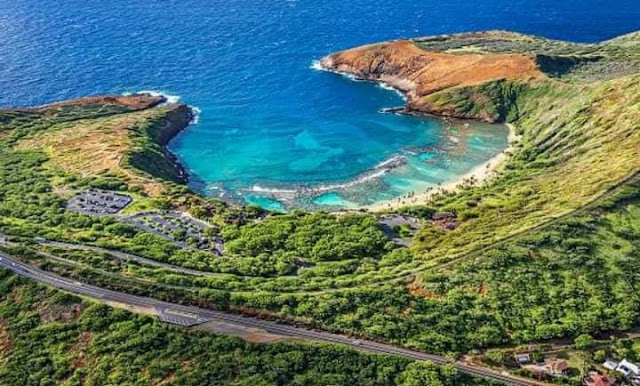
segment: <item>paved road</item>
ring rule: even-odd
[[[151,298],[142,297],[105,289],[73,281],[36,268],[22,262],[5,253],[0,252],[0,266],[10,270],[17,274],[51,286],[77,294],[86,296],[102,302],[113,302],[137,308],[152,310],[161,320],[172,323],[187,326],[203,323],[209,321],[218,321],[250,328],[257,328],[273,334],[327,343],[345,345],[356,349],[378,354],[396,355],[416,360],[430,361],[436,364],[452,364],[461,372],[483,377],[509,385],[533,386],[541,384],[533,381],[525,380],[484,368],[452,361],[444,357],[424,353],[390,345],[366,340],[354,340],[346,336],[296,327],[259,319],[189,306],[170,303]]]

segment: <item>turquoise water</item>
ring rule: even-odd
[[[400,0],[394,2],[378,0],[328,1],[298,0],[150,0],[146,1],[50,0],[0,1],[0,106],[24,106],[89,95],[154,90],[180,96],[183,101],[202,110],[198,121],[171,143],[171,148],[192,173],[194,189],[233,201],[253,203],[279,211],[293,207],[328,208],[352,207],[387,200],[455,179],[500,151],[506,146],[506,130],[502,127],[479,125],[449,129],[450,124],[439,120],[382,114],[378,110],[404,103],[396,93],[368,83],[356,82],[337,75],[311,69],[312,62],[331,52],[371,42],[405,37],[488,29],[506,29],[578,41],[598,41],[640,28],[640,8],[635,0],[586,0],[578,3],[549,0],[432,1]],[[371,171],[377,165],[395,156],[403,156],[404,163],[383,176]]]
[[[329,207],[333,207],[346,208],[350,209],[355,208],[359,205],[357,203],[349,201],[345,199],[339,194],[335,192],[325,193],[318,196],[313,199],[313,204],[320,206]]]
[[[264,195],[246,194],[244,197],[244,201],[249,204],[258,206],[268,210],[280,212],[286,212],[285,206],[279,201],[275,199],[270,198]]]
[[[507,145],[507,129],[502,126],[473,123],[458,130],[451,130],[452,125],[461,123],[429,118],[420,118],[379,113],[377,108],[372,108],[369,113],[361,112],[357,115],[349,115],[347,111],[340,112],[346,116],[329,123],[324,119],[321,125],[303,121],[293,126],[288,126],[289,121],[272,121],[268,124],[253,123],[254,129],[244,132],[234,128],[219,133],[215,138],[215,143],[204,145],[196,126],[173,141],[172,147],[181,157],[186,164],[196,168],[197,174],[206,184],[204,190],[207,194],[236,202],[245,202],[276,210],[298,207],[313,209],[328,209],[355,208],[393,199],[456,179],[503,150]],[[347,84],[347,87],[360,87],[365,89],[363,96],[383,93],[380,98],[399,104],[403,101],[394,94],[370,84]],[[385,170],[383,162],[402,156],[402,164]],[[328,73],[319,73],[312,76],[334,77],[336,82],[350,82]],[[344,105],[332,107],[337,110],[346,109]]]

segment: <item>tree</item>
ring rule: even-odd
[[[405,371],[401,375],[402,381],[401,383],[407,386],[449,386],[460,385],[464,384],[460,380],[456,369],[449,365],[445,366],[439,367],[430,362],[414,362],[407,366]]]
[[[504,351],[500,349],[491,349],[487,351],[485,355],[488,360],[495,364],[499,364],[500,365],[504,363],[506,357]]]
[[[606,356],[606,352],[603,350],[598,350],[593,353],[593,360],[597,362],[602,362],[605,360]]]
[[[579,350],[585,350],[591,348],[594,344],[595,343],[594,339],[591,335],[587,334],[582,334],[575,338],[574,343],[575,348]]]

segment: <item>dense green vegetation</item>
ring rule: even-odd
[[[10,251],[17,256],[62,275],[114,289],[171,300],[236,311],[263,313],[323,328],[376,338],[433,352],[457,355],[476,349],[633,329],[640,325],[640,300],[637,287],[640,264],[640,191],[638,185],[640,129],[640,77],[635,70],[640,49],[634,34],[604,45],[581,46],[506,35],[494,40],[424,40],[419,43],[447,51],[465,48],[490,52],[517,52],[525,46],[539,50],[548,72],[557,72],[556,77],[528,82],[497,80],[474,86],[450,88],[429,96],[431,104],[473,116],[485,115],[514,124],[522,137],[494,178],[481,188],[470,182],[457,192],[440,191],[430,202],[400,211],[420,218],[422,225],[408,249],[396,246],[380,232],[375,215],[364,213],[339,214],[297,212],[267,216],[257,208],[237,208],[192,194],[186,187],[165,181],[177,179],[172,163],[165,158],[154,134],[167,110],[138,111],[92,104],[47,110],[46,114],[29,110],[0,112],[0,231],[16,237],[20,245]],[[91,217],[64,210],[65,199],[88,186],[126,191],[136,199],[129,212],[151,209],[179,209],[212,223],[227,244],[223,257],[208,252],[180,249],[168,241],[108,217]],[[91,124],[113,123],[122,120],[134,123],[128,135],[134,139],[125,162],[116,169],[85,173],[51,162],[55,156],[46,145],[22,147],[23,141],[38,140],[44,135]],[[170,264],[216,273],[208,276],[188,275],[114,259],[104,254],[35,247],[31,241],[36,236],[127,251]],[[405,379],[422,365],[411,365],[402,374],[403,363],[395,362],[391,378],[377,378],[368,384],[390,380],[418,385],[421,374]],[[448,230],[429,221],[436,212],[454,212],[457,227]],[[174,331],[141,318],[129,317],[154,331]],[[160,358],[175,358],[173,350],[155,347]],[[587,77],[585,71],[597,71],[593,63],[613,70]],[[285,349],[251,346],[251,351],[267,353]],[[264,382],[305,384],[292,378]],[[68,261],[63,261],[33,253],[37,249]],[[620,67],[605,67],[612,59],[624,60]],[[150,186],[164,191],[155,195],[144,189]],[[356,382],[342,377],[336,384]],[[302,367],[290,372],[306,373]]]
[[[640,187],[630,183],[621,191],[583,213],[559,221],[536,233],[524,235],[497,247],[488,249],[464,262],[420,275],[409,283],[401,281],[384,285],[359,287],[348,290],[308,294],[303,292],[275,296],[271,293],[232,293],[230,298],[220,291],[203,290],[204,282],[168,281],[172,285],[187,285],[181,289],[118,280],[84,270],[74,272],[57,269],[62,273],[107,287],[174,300],[187,299],[202,305],[262,309],[283,315],[292,315],[312,325],[376,337],[434,352],[456,354],[479,348],[539,341],[588,333],[596,334],[633,328],[640,323],[640,300],[636,286],[640,258]],[[161,283],[167,281],[146,271],[141,277],[152,278]]]
[[[609,82],[576,86],[549,80],[527,85],[504,81],[496,81],[471,88],[454,88],[430,96],[458,106],[458,101],[477,101],[470,110],[483,109],[492,114],[498,114],[516,125],[522,138],[509,160],[493,183],[480,188],[469,187],[457,194],[443,194],[430,204],[439,210],[453,210],[465,221],[455,231],[444,234],[430,232],[417,235],[418,247],[434,256],[465,251],[574,210],[594,199],[603,192],[639,170],[637,149],[640,133],[634,123],[640,114],[640,101],[633,97],[640,88],[640,76],[635,75]]]
[[[0,270],[0,385],[8,385],[144,385],[152,384],[173,385],[393,385],[482,385],[488,382],[463,375],[449,367],[437,367],[427,363],[413,363],[400,358],[362,354],[340,347],[281,343],[265,345],[248,343],[236,338],[215,336],[202,332],[192,332],[162,324],[149,317],[138,316],[103,305],[83,301],[76,297],[40,286]]]
[[[128,131],[134,143],[122,167],[142,169],[141,176],[149,180],[155,167],[168,192],[160,197],[150,197],[117,171],[106,170],[95,175],[80,176],[77,172],[50,166],[48,157],[39,150],[24,150],[15,146],[21,139],[36,136],[43,132],[55,132],[84,119],[115,119],[121,115],[127,117],[139,113],[114,108],[108,109],[91,105],[81,110],[74,108],[74,119],[69,124],[67,114],[46,110],[46,114],[8,111],[0,113],[4,123],[1,129],[8,134],[0,139],[0,212],[0,231],[17,236],[55,239],[88,243],[138,254],[158,260],[201,270],[250,276],[265,276],[288,275],[309,264],[326,261],[342,261],[347,263],[326,272],[332,276],[357,269],[360,260],[377,260],[390,247],[371,216],[347,216],[340,219],[328,214],[282,216],[270,218],[261,223],[241,226],[264,213],[256,208],[233,208],[214,200],[206,200],[192,193],[185,187],[168,182],[176,179],[175,170],[156,141],[164,140],[153,129],[164,125],[167,112],[162,108],[157,115],[144,116]],[[193,215],[209,220],[219,228],[224,228],[224,235],[229,243],[229,256],[218,257],[209,252],[181,250],[169,241],[106,217],[99,218],[72,213],[64,210],[65,201],[70,195],[65,192],[85,189],[90,187],[128,191],[134,194],[142,204],[136,202],[135,209],[188,209]],[[326,265],[316,271],[326,271]],[[100,115],[92,109],[100,109]]]
[[[465,352],[475,348],[508,344],[518,344],[580,334],[629,329],[640,325],[640,299],[637,286],[640,266],[640,188],[636,185],[630,186],[590,211],[558,222],[544,229],[484,251],[471,259],[446,268],[421,274],[406,287],[396,284],[334,292],[310,296],[232,296],[232,302],[294,315],[338,329],[361,332],[387,340],[400,342],[433,352]]]
[[[608,378],[618,381],[622,384],[628,384],[631,380],[625,379],[624,375],[603,366],[605,361],[613,361],[617,363],[625,359],[633,363],[640,363],[640,342],[636,332],[617,334],[602,334],[596,337],[586,334],[579,335],[573,341],[567,340],[558,340],[551,343],[513,347],[490,349],[476,355],[474,358],[495,369],[506,369],[523,376],[532,376],[531,369],[521,368],[516,362],[514,354],[528,352],[533,362],[541,363],[546,359],[561,359],[567,361],[568,369],[562,376],[554,378],[555,383],[574,385],[582,384],[581,379],[591,371],[596,370],[602,374],[606,374]]]
[[[387,251],[393,248],[389,241],[380,230],[377,222],[374,217],[353,215],[340,218],[321,212],[309,214],[299,212],[289,215],[276,216],[260,223],[249,224],[242,227],[227,227],[223,235],[229,252],[243,256],[258,256],[262,254],[275,255],[285,254],[294,258],[299,258],[305,263],[351,259],[378,258]]]

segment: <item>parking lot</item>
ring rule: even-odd
[[[113,215],[118,213],[121,211],[132,202],[132,198],[130,196],[110,191],[98,189],[91,189],[77,194],[66,203],[66,209],[81,213],[93,215]]]
[[[221,239],[218,237],[206,235],[205,230],[209,228],[208,224],[193,218],[181,212],[173,211],[156,211],[152,212],[144,212],[129,216],[122,220],[138,228],[172,241],[181,248],[212,249],[221,256],[224,252],[224,246]]]

